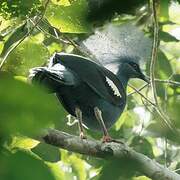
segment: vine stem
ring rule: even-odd
[[[152,4],[151,2],[152,7],[153,17],[154,29],[153,44],[151,57],[150,70],[150,83],[152,90],[153,97],[155,106],[156,106],[155,110],[160,116],[166,124],[168,128],[172,130],[173,133],[175,129],[174,129],[172,124],[168,116],[164,114],[164,113],[161,108],[158,101],[156,89],[155,78],[155,66],[157,58],[158,49],[159,39],[159,24],[158,22],[156,8],[159,2],[159,0],[152,0]]]

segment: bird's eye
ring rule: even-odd
[[[138,68],[136,64],[133,64],[133,66],[136,70]]]
[[[138,69],[138,65],[135,63],[130,63],[131,67],[136,70]]]

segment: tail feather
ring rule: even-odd
[[[50,73],[48,72],[46,67],[36,67],[38,68],[34,68],[30,70],[29,79],[32,84],[39,85],[43,87],[50,93],[55,93],[57,90],[59,86],[59,82],[58,84],[56,80],[55,82],[55,79],[50,78]]]

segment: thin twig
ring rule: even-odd
[[[154,80],[157,82],[171,84],[176,86],[180,86],[180,82],[171,80],[167,79],[169,80],[156,79]]]
[[[134,91],[140,95],[142,96],[140,97],[142,97],[148,102],[155,107],[156,105],[150,100],[140,92],[140,91],[130,84],[127,85],[132,88]]]
[[[42,19],[44,16],[48,5],[50,1],[51,0],[47,0],[44,6],[44,10],[41,14],[39,19],[34,25],[30,31],[25,34],[23,38],[16,43],[8,52],[1,62],[0,65],[0,69],[1,69],[3,65],[10,53],[20,45],[26,38],[27,37],[32,33],[38,24]]]
[[[36,26],[37,30],[38,30],[43,33],[50,36],[56,40],[57,40],[61,43],[62,43],[70,45],[72,44],[66,40],[63,39],[58,36],[58,37],[51,34],[38,25]],[[29,19],[30,22],[34,25],[35,25],[35,22],[31,19]],[[55,27],[54,30],[55,32]]]
[[[170,84],[176,86],[180,86],[180,82],[171,80],[169,79],[165,80],[159,79],[155,79],[155,82],[164,83]],[[150,84],[145,84],[143,85],[138,89],[137,90],[137,91],[141,91],[142,90]],[[128,96],[130,96],[138,92],[135,91],[134,89],[134,91],[128,94]]]
[[[152,88],[153,96],[154,100],[156,105],[158,106],[158,102],[156,89],[155,80],[155,66],[157,58],[158,45],[159,35],[159,25],[157,20],[156,9],[156,0],[152,0],[152,9],[153,13],[154,29],[154,34],[153,45],[151,58],[150,71],[150,83]]]
[[[166,116],[161,112],[160,111],[158,107],[157,109],[157,105],[153,102],[150,100],[137,89],[130,84],[127,85],[130,87],[144,99],[153,106],[155,110],[164,121],[166,122],[167,120],[170,121],[170,120],[166,118],[168,117],[164,117]],[[176,135],[176,134],[180,134],[179,133],[176,129],[176,128],[170,125],[168,127],[171,129],[172,133]],[[168,124],[166,123],[167,124],[162,124],[163,127],[166,128]],[[174,132],[173,130],[174,128]],[[147,106],[146,107],[147,109]]]
[[[149,85],[148,83],[143,85],[138,89],[137,89],[132,92],[127,95],[130,96],[136,93],[137,93],[137,90],[139,92]],[[130,87],[132,86],[131,84]],[[129,85],[129,84],[128,83],[128,85]]]
[[[59,40],[61,42],[71,45],[78,51],[85,56],[90,58],[91,59],[95,60],[100,63],[99,61],[89,50],[84,47],[83,47],[76,42],[74,41],[66,35],[64,34],[66,33],[62,33],[58,30],[61,33],[62,37],[61,39],[59,36],[56,28],[52,26],[50,27],[53,28],[55,35],[54,35],[50,33],[49,33],[41,27],[39,26],[36,27],[36,28],[46,34],[57,40]],[[45,22],[47,26],[50,26],[47,22],[44,21],[44,24]],[[35,24],[34,23],[32,19],[31,20],[30,18],[31,23]]]
[[[158,47],[159,33],[159,26],[157,18],[156,7],[157,0],[152,0],[152,10],[153,14],[154,30],[154,35],[152,51],[150,67],[150,82],[152,90],[153,97],[154,101],[154,103],[156,107],[155,109],[160,116],[164,121],[168,127],[169,128],[174,132],[174,127],[173,129],[172,124],[169,119],[164,113],[161,109],[161,108],[158,102],[156,89],[155,78],[155,66],[157,58]]]

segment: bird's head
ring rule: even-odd
[[[143,80],[148,83],[149,83],[149,78],[143,74],[138,64],[134,62],[130,61],[125,62],[121,63],[121,68],[119,69],[124,71],[122,72],[129,78],[138,78]]]

